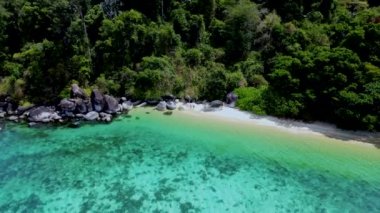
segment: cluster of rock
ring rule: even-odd
[[[31,126],[37,123],[43,123],[85,120],[90,121],[99,121],[110,122],[115,114],[119,114],[125,111],[130,111],[133,107],[133,103],[124,98],[118,99],[112,96],[103,94],[97,90],[92,90],[91,97],[87,97],[84,91],[77,85],[73,83],[71,90],[70,98],[61,100],[57,106],[40,106],[18,107],[8,99],[7,99],[0,103],[0,117],[4,118],[6,116],[9,121],[20,121],[24,120],[28,121]]]
[[[94,89],[89,98],[85,93],[77,84],[73,84],[71,88],[70,98],[66,98],[61,100],[57,106],[33,106],[24,107],[18,106],[8,98],[7,98],[0,102],[0,118],[7,118],[8,120],[17,122],[22,121],[27,121],[31,127],[39,123],[47,123],[56,122],[63,123],[69,121],[73,127],[79,126],[79,120],[93,121],[111,122],[114,116],[123,112],[127,112],[131,110],[135,107],[147,106],[155,106],[155,109],[159,111],[171,111],[177,109],[181,110],[181,105],[179,100],[172,95],[166,95],[161,97],[161,100],[146,100],[145,102],[139,101],[133,102],[124,98],[116,98],[110,95],[106,95],[95,89]],[[221,100],[216,100],[211,102],[204,102],[205,111],[210,111],[222,108],[224,104]],[[226,98],[226,103],[230,106],[234,106],[234,104],[237,100],[237,95],[233,93],[229,93]],[[193,99],[189,96],[185,96],[182,100],[186,103],[194,103]]]

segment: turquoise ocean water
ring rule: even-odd
[[[380,212],[380,149],[309,135],[288,133],[272,128],[267,128],[193,116],[176,112],[171,117],[148,109],[141,109],[132,112],[130,116],[121,117],[110,124],[87,124],[78,129],[58,127],[28,128],[22,125],[7,124],[6,128],[0,134],[0,212],[257,212]]]

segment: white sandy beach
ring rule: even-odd
[[[352,143],[358,143],[371,146],[380,146],[380,133],[372,133],[361,131],[349,131],[336,128],[334,125],[320,122],[308,123],[286,119],[281,119],[270,116],[260,116],[234,108],[226,106],[212,111],[204,110],[207,108],[202,104],[187,104],[179,103],[179,108],[185,113],[189,113],[200,116],[211,116],[215,118],[246,122],[271,128],[276,128],[296,134],[313,134],[344,141]]]

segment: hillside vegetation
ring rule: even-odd
[[[0,96],[9,96],[19,103],[52,103],[67,95],[70,84],[77,81],[86,90],[96,87],[103,92],[121,96],[125,95],[138,99],[158,98],[168,93],[181,97],[187,95],[202,100],[224,99],[227,93],[234,91],[241,97],[237,106],[257,113],[306,120],[319,120],[336,123],[339,127],[380,131],[380,0],[361,1],[357,0],[255,0],[99,0],[0,0]]]

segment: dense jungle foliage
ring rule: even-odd
[[[106,93],[143,99],[156,98],[168,93],[181,97],[189,95],[200,100],[223,99],[228,92],[235,91],[239,96],[238,107],[257,113],[306,120],[319,120],[336,123],[339,127],[380,131],[380,0],[254,0],[38,0],[0,0],[0,96],[8,96],[21,103],[52,103],[67,95],[69,84],[77,81],[85,90],[95,87]]]

